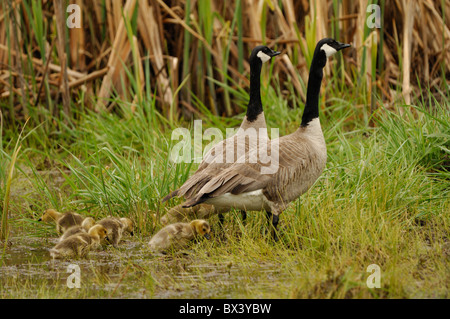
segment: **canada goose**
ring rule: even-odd
[[[319,118],[319,96],[323,73],[328,57],[351,45],[340,43],[328,37],[319,41],[316,47],[311,65],[307,91],[307,97],[300,127],[294,133],[272,140],[268,145],[268,153],[278,148],[278,170],[272,174],[261,174],[262,164],[240,160],[224,170],[216,176],[198,182],[203,187],[195,194],[189,193],[183,207],[190,207],[202,203],[212,204],[216,207],[232,207],[243,210],[265,210],[272,219],[274,240],[277,240],[276,231],[280,213],[286,208],[289,203],[296,199],[308,190],[321,174],[326,164],[327,157],[325,141],[321,128]],[[253,149],[244,156],[252,156]]]
[[[126,231],[133,235],[133,222],[129,218],[125,218],[107,217],[97,222],[97,224],[101,225],[107,229],[108,233],[108,238],[107,242],[111,244],[116,248],[122,237],[124,232]]]
[[[56,222],[56,229],[59,234],[62,234],[69,228],[76,225],[81,225],[84,219],[84,217],[76,213],[71,212],[63,213],[58,212],[53,209],[47,209],[44,213],[37,221],[50,222]]]
[[[83,221],[81,225],[76,225],[68,228],[61,236],[59,240],[60,242],[69,237],[76,234],[81,233],[87,233],[91,227],[95,226],[95,220],[91,217],[86,217]]]
[[[89,229],[88,233],[81,233],[73,235],[67,238],[61,242],[57,244],[54,248],[50,249],[50,255],[53,259],[60,258],[80,257],[84,257],[90,250],[98,247],[103,240],[107,239],[107,229],[100,225],[95,225]]]
[[[262,104],[260,90],[260,79],[262,64],[281,53],[272,50],[266,46],[258,46],[253,49],[249,59],[250,67],[250,97],[247,110],[246,115],[240,127],[234,135],[220,142],[210,149],[204,157],[197,170],[181,187],[163,198],[163,202],[175,196],[179,197],[184,196],[188,198],[192,197],[197,191],[201,189],[209,178],[213,177],[218,174],[221,170],[230,166],[237,160],[239,151],[247,153],[249,149],[256,147],[263,139],[268,140],[266,125]],[[250,134],[254,134],[256,138],[245,138]],[[221,214],[224,210],[214,212]],[[231,158],[230,153],[235,158]],[[220,217],[222,221],[224,217]]]
[[[149,242],[149,248],[154,252],[164,252],[170,249],[180,249],[184,248],[193,240],[200,236],[204,236],[205,238],[210,239],[210,224],[205,220],[194,220],[189,223],[176,223],[166,226],[153,236]]]

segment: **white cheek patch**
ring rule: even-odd
[[[325,45],[322,45],[321,50],[323,50],[325,53],[327,57],[329,57],[333,55],[338,51],[327,44],[323,44]]]
[[[257,56],[261,59],[262,63],[264,63],[270,60],[270,56],[269,56],[261,51],[260,50],[257,54]]]

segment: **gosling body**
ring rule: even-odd
[[[124,233],[127,232],[133,235],[133,225],[132,221],[128,218],[107,217],[99,221],[98,220],[98,224],[104,226],[108,231],[108,241],[113,247],[117,247]]]
[[[171,224],[163,228],[151,238],[148,245],[152,252],[166,252],[169,250],[176,250],[186,248],[190,242],[198,237],[203,236],[208,239],[210,239],[210,224],[205,220],[194,220],[189,223],[177,223]]]
[[[86,217],[83,221],[81,225],[77,225],[70,227],[62,234],[60,238],[60,242],[73,235],[79,234],[82,233],[87,233],[91,227],[95,226],[95,220],[91,217]]]
[[[161,217],[160,222],[164,227],[170,224],[181,222],[187,223],[193,220],[198,219],[207,219],[213,215],[218,214],[224,213],[229,209],[221,209],[214,206],[206,204],[202,204],[188,208],[183,208],[181,204],[171,208],[165,215]]]
[[[39,220],[45,222],[56,222],[56,229],[59,234],[62,234],[72,226],[81,225],[84,219],[82,215],[76,213],[70,212],[65,213],[61,213],[53,209],[47,209]]]
[[[70,236],[59,243],[55,247],[50,250],[50,255],[53,259],[64,258],[85,257],[89,251],[96,248],[100,245],[103,240],[107,239],[107,230],[103,226],[99,225],[95,225],[89,229],[89,233],[81,233]]]

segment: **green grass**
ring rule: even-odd
[[[29,238],[45,239],[35,244],[40,260],[33,262],[33,249],[17,264],[44,271],[49,258],[45,249],[52,247],[51,238],[57,237],[52,228],[35,222],[38,214],[47,208],[54,207],[61,211],[73,210],[98,218],[109,215],[130,216],[137,224],[137,237],[127,239],[128,244],[136,244],[129,254],[125,248],[92,254],[92,259],[82,262],[83,272],[88,274],[80,290],[69,290],[64,286],[65,263],[50,278],[2,276],[0,292],[1,297],[81,298],[100,297],[154,297],[311,298],[449,298],[450,210],[449,158],[450,142],[449,101],[417,99],[417,106],[397,106],[392,109],[379,109],[374,118],[376,127],[368,127],[368,109],[355,107],[357,99],[345,94],[337,94],[330,80],[324,90],[329,94],[322,99],[321,121],[328,149],[328,166],[312,189],[289,207],[281,216],[279,242],[275,243],[265,234],[266,222],[264,213],[252,212],[244,225],[236,212],[227,213],[223,240],[203,241],[195,245],[188,256],[153,257],[145,248],[149,237],[161,227],[156,221],[170,206],[180,203],[179,198],[162,205],[159,199],[184,182],[195,170],[198,164],[175,164],[168,160],[173,129],[180,126],[192,129],[192,123],[168,123],[157,114],[154,103],[145,92],[134,114],[130,113],[128,103],[118,101],[121,110],[113,114],[85,112],[76,115],[77,119],[66,124],[63,119],[53,118],[50,125],[26,126],[11,191],[10,210],[11,241],[13,245]],[[280,136],[293,132],[299,124],[303,105],[297,100],[293,109],[277,90],[270,87],[262,90],[268,127],[280,127]],[[1,185],[5,185],[6,168],[13,153],[18,134],[12,128],[4,129],[1,146]],[[239,125],[242,117],[224,119],[205,112],[202,128],[217,127],[224,132],[226,127]],[[381,289],[370,289],[366,287],[367,267],[372,264],[381,266]],[[230,93],[244,103],[247,95],[244,91],[233,92],[230,86]],[[15,263],[7,248],[1,263]],[[217,216],[209,220],[217,232]],[[113,265],[103,272],[97,266],[105,264]],[[405,115],[399,116],[399,108],[403,108]]]

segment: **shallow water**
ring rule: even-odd
[[[5,251],[0,269],[0,296],[4,298],[13,297],[76,297],[101,298],[105,297],[122,298],[223,298],[245,297],[239,291],[257,290],[270,288],[273,279],[279,282],[281,274],[274,265],[246,265],[242,267],[228,263],[206,263],[202,261],[196,261],[195,255],[191,250],[177,255],[153,256],[144,247],[148,239],[138,240],[130,237],[121,242],[117,250],[110,246],[89,253],[88,258],[72,260],[51,260],[48,250],[58,242],[56,238],[45,239],[34,237],[12,237],[10,239],[10,245]],[[81,287],[79,292],[71,292],[67,285],[68,278],[72,272],[68,272],[68,266],[74,264],[80,266]]]
[[[255,298],[271,296],[265,293],[281,282],[289,283],[292,278],[290,274],[280,272],[278,264],[262,263],[258,261],[248,261],[243,265],[212,261],[204,250],[187,250],[174,255],[153,255],[145,248],[149,238],[136,236],[123,238],[117,249],[109,246],[90,252],[87,258],[71,260],[52,260],[48,252],[58,241],[53,226],[39,223],[33,224],[27,223],[21,224],[18,216],[29,215],[18,212],[30,211],[30,198],[40,198],[37,194],[33,193],[30,181],[19,175],[13,182],[11,198],[15,205],[15,212],[11,218],[11,231],[8,244],[0,255],[0,298],[157,298]],[[68,280],[73,271],[68,271],[69,265],[77,265],[80,269],[80,288],[68,288]],[[64,181],[56,172],[42,172],[44,179],[51,185],[50,189],[59,189]],[[278,298],[283,296],[273,295]]]

